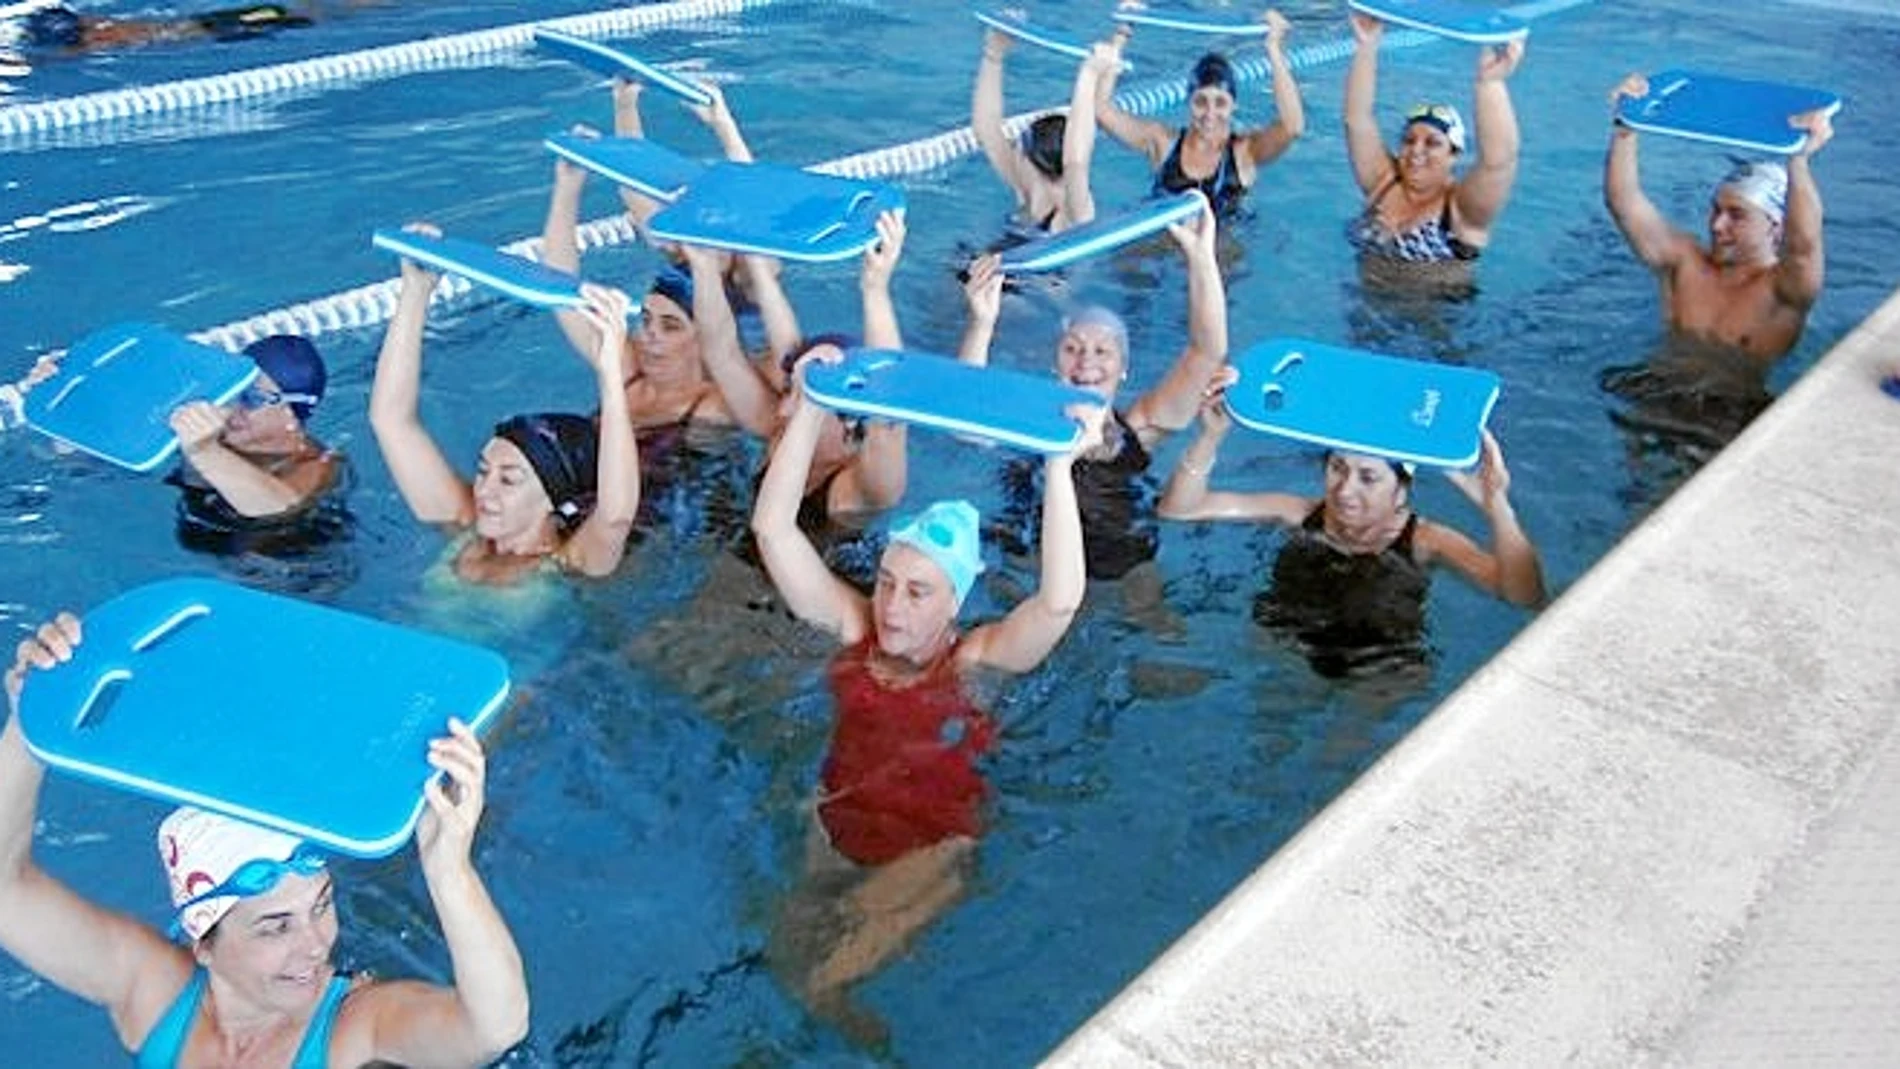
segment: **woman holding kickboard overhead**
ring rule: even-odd
[[[323,855],[294,837],[189,807],[174,811],[160,826],[158,843],[183,944],[127,916],[96,906],[47,875],[31,858],[42,767],[25,746],[18,715],[21,692],[35,674],[60,671],[82,641],[80,620],[64,613],[22,642],[4,679],[10,717],[0,737],[0,948],[58,987],[107,1009],[119,1040],[142,1069],[250,1066],[308,1069],[388,1063],[446,1067],[487,1065],[525,1037],[530,1012],[524,970],[512,937],[471,864],[469,849],[484,806],[485,755],[471,730],[456,721],[430,746],[429,764],[447,777],[430,783],[414,839],[454,970],[455,986],[343,976],[330,963],[338,931],[333,881]]]

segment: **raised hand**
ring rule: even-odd
[[[426,866],[432,862],[466,861],[485,805],[485,754],[473,731],[458,719],[450,718],[447,735],[430,741],[427,758],[429,765],[444,775],[431,778],[424,788],[427,807],[417,825],[417,848]]]
[[[1508,506],[1508,494],[1510,475],[1497,440],[1487,429],[1482,434],[1481,458],[1475,472],[1446,471],[1447,478],[1478,507],[1489,513],[1501,506]]]
[[[990,322],[999,318],[1005,275],[1001,269],[1001,253],[989,253],[976,257],[969,266],[963,288],[967,306],[972,316]]]
[[[1525,38],[1520,37],[1500,45],[1481,48],[1477,68],[1477,82],[1501,81],[1509,77],[1517,68],[1525,52]]]
[[[1809,157],[1819,151],[1833,136],[1830,114],[1822,109],[1790,116],[1789,123],[1791,127],[1806,131],[1807,137],[1802,147],[1795,155],[1802,157]]]
[[[628,320],[632,307],[631,299],[620,289],[583,282],[580,291],[584,303],[575,309],[597,333],[597,346],[592,362],[603,373],[610,373],[615,383],[624,382],[627,376],[628,347],[626,343],[629,328]]]
[[[863,257],[863,276],[866,281],[884,285],[888,285],[900,257],[907,231],[903,212],[899,210],[888,210],[880,214],[876,224],[878,240],[867,248]]]
[[[1350,14],[1350,23],[1355,41],[1358,46],[1376,46],[1381,42],[1385,26],[1384,22],[1370,15],[1355,11]]]
[[[1196,194],[1202,196],[1203,204],[1201,212],[1189,220],[1168,225],[1168,231],[1189,258],[1202,257],[1214,259],[1217,249],[1218,222],[1211,205],[1207,202],[1204,194]]]
[[[412,285],[419,285],[423,287],[423,292],[432,292],[440,277],[440,272],[428,268],[404,256],[401,260],[401,276],[403,287],[407,289]],[[416,221],[403,226],[403,231],[433,238],[439,238],[443,235],[441,229],[427,222]]]
[[[217,406],[205,401],[193,401],[177,407],[169,416],[169,424],[179,441],[180,447],[188,456],[215,442],[225,429],[229,414]]]
[[[82,637],[80,620],[70,612],[61,612],[51,621],[40,626],[35,633],[19,643],[13,663],[5,674],[4,687],[10,706],[17,710],[17,702],[27,674],[33,669],[48,670],[70,660]]]

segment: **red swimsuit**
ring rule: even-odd
[[[994,743],[994,723],[965,696],[954,664],[954,644],[907,687],[893,688],[877,681],[869,666],[876,638],[870,637],[836,655],[828,671],[837,709],[830,748],[821,775],[824,797],[818,813],[835,849],[859,865],[886,864],[912,851],[955,836],[977,836],[981,831],[981,805],[987,788],[973,762]]]

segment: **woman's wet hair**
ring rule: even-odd
[[[1053,180],[1061,179],[1063,172],[1063,145],[1066,132],[1066,117],[1058,114],[1040,116],[1021,134],[1020,145],[1025,156],[1038,172]]]

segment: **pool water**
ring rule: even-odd
[[[995,710],[1006,731],[989,771],[996,800],[968,895],[860,992],[890,1027],[889,1046],[869,1050],[806,1015],[762,963],[772,918],[800,874],[808,804],[829,725],[822,641],[734,604],[742,589],[688,501],[664,510],[612,582],[579,585],[522,623],[497,625],[486,605],[429,591],[420,580],[443,541],[409,520],[365,431],[378,330],[321,337],[333,378],[314,430],[352,456],[351,541],[319,561],[220,560],[182,550],[172,538],[172,489],[53,449],[25,431],[0,435],[0,612],[12,630],[165,574],[224,574],[389,619],[480,636],[509,654],[522,697],[490,739],[491,796],[477,861],[525,953],[535,1028],[510,1065],[1027,1064],[1055,1045],[1519,629],[1527,616],[1441,576],[1433,592],[1430,678],[1386,688],[1335,685],[1259,635],[1248,613],[1279,539],[1239,527],[1165,525],[1159,567],[1179,635],[1131,620],[1115,584],[1096,584],[1076,628],[1048,665],[1009,688]],[[1608,90],[1626,71],[1684,65],[1827,84],[1848,100],[1816,168],[1827,208],[1828,284],[1800,346],[1773,378],[1778,390],[1875,308],[1900,278],[1888,193],[1900,137],[1877,113],[1900,39],[1900,18],[1764,3],[1722,23],[1706,0],[1585,6],[1538,21],[1512,90],[1525,138],[1517,190],[1479,267],[1480,294],[1458,306],[1396,306],[1361,293],[1341,228],[1358,207],[1340,136],[1341,63],[1303,72],[1309,135],[1264,175],[1228,245],[1231,333],[1237,345],[1285,333],[1491,367],[1506,383],[1493,423],[1511,461],[1513,501],[1560,592],[1692,468],[1697,457],[1612,421],[1622,405],[1598,385],[1605,369],[1642,361],[1662,340],[1653,281],[1627,251],[1600,202]],[[369,230],[423,217],[459,236],[501,242],[539,232],[552,165],[539,139],[574,122],[609,124],[607,92],[569,66],[513,53],[484,66],[379,79],[0,146],[0,379],[104,322],[140,318],[198,330],[390,276],[394,264],[369,246]],[[720,79],[760,158],[804,165],[961,126],[981,35],[961,6],[791,2],[642,35],[638,49],[661,62],[698,58]],[[426,345],[424,416],[450,457],[466,464],[495,421],[519,410],[592,407],[592,380],[545,317],[472,299],[434,316]],[[48,64],[10,85],[1,105],[362,48],[517,21],[521,5],[464,1],[379,7],[273,39]],[[912,209],[896,295],[908,344],[948,352],[962,327],[959,260],[998,231],[1009,201],[978,156],[902,178]],[[1103,300],[1130,318],[1135,388],[1155,382],[1182,343],[1185,290],[1174,253],[1160,247],[1073,271],[1062,293],[1011,297],[998,334],[997,363],[1046,368],[1062,301]],[[150,847],[160,807],[54,778],[43,797],[40,862],[89,896],[158,923],[165,892]],[[412,857],[341,865],[342,962],[384,975],[446,976],[447,959]],[[0,1046],[26,1065],[91,1067],[119,1057],[105,1019],[5,961],[0,961]],[[1002,454],[920,432],[912,437],[911,500],[958,494],[995,506]],[[1728,166],[1717,151],[1645,139],[1645,187],[1676,224],[1700,233],[1709,186]],[[1472,51],[1440,43],[1383,58],[1380,115],[1441,95],[1468,109]],[[1316,457],[1284,443],[1234,434],[1215,485],[1318,492]],[[808,331],[856,327],[855,269],[788,268],[789,285]],[[1020,48],[1008,60],[1010,112],[1066,101],[1072,66]],[[273,692],[348,665],[243,665],[229,692],[271,716]],[[1034,577],[1033,563],[996,552],[966,620],[1000,613]],[[1145,193],[1148,175],[1136,157],[1105,141],[1096,154],[1097,199],[1111,206]],[[1188,67],[1202,42],[1143,31],[1133,83]],[[587,275],[641,287],[657,261],[646,249],[621,246],[588,255]],[[648,94],[649,134],[698,152],[713,145],[691,116]],[[1482,520],[1446,482],[1421,479],[1420,511],[1482,536]],[[1337,3],[1293,1],[1294,46],[1346,34]],[[1258,121],[1270,104],[1260,85],[1244,90],[1242,122]],[[612,193],[593,182],[583,217],[612,212]],[[1044,4],[1049,21],[1086,29],[1071,8]],[[565,1],[535,5],[547,18],[590,10]],[[1169,471],[1186,436],[1161,447],[1157,473]]]

